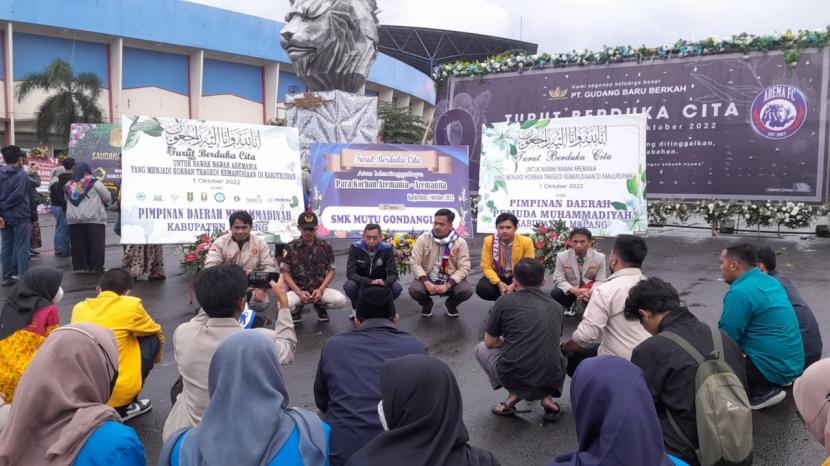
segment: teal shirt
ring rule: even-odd
[[[734,339],[767,380],[775,384],[784,385],[791,382],[802,373],[804,362],[804,351],[797,318],[783,287],[776,279],[765,274],[756,268],[752,268],[732,283],[724,298],[723,312],[719,322],[719,328]]]
[[[105,422],[98,427],[87,440],[74,461],[73,466],[109,466],[113,465],[124,466],[146,466],[144,447],[133,429],[120,423],[111,420]]]

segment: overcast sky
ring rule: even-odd
[[[724,37],[739,32],[766,33],[803,28],[825,28],[830,22],[830,0],[791,0],[774,2],[770,0],[601,0],[558,1],[551,0],[378,0],[381,24],[416,26],[457,30],[521,39],[539,44],[539,51],[562,52],[577,48],[599,49],[604,45],[661,45],[672,43],[678,38],[703,38],[713,35]],[[289,4],[288,0],[190,0],[203,4],[282,21]]]

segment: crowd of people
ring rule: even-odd
[[[552,293],[544,293],[545,269],[535,257],[532,241],[517,233],[518,218],[506,212],[496,217],[496,233],[486,238],[481,253],[482,278],[473,290],[467,280],[472,269],[468,244],[453,228],[454,213],[443,208],[435,213],[433,228],[419,236],[412,249],[410,295],[420,306],[420,317],[431,318],[436,297],[444,297],[445,315],[454,319],[473,292],[492,302],[481,343],[471,350],[494,390],[505,389],[506,399],[490,409],[495,416],[515,416],[528,412],[519,401],[539,401],[545,422],[559,421],[565,376],[571,377],[570,392],[579,443],[578,450],[556,455],[549,464],[595,465],[749,464],[753,461],[752,412],[781,402],[792,383],[796,405],[812,435],[827,446],[830,361],[821,360],[822,342],[816,318],[793,284],[777,271],[775,251],[743,242],[725,247],[720,256],[720,272],[728,287],[717,329],[704,323],[685,307],[677,290],[668,282],[642,273],[649,251],[643,237],[618,235],[607,257],[593,248],[590,230],[576,229],[570,233],[570,248],[558,254]],[[317,236],[318,217],[308,212],[298,219],[301,235],[277,255],[253,232],[251,215],[241,210],[230,215],[229,232],[215,241],[192,287],[200,307],[195,316],[175,329],[171,345],[180,376],[169,392],[173,405],[162,430],[164,444],[158,464],[413,465],[496,465],[494,454],[472,446],[462,418],[462,398],[453,372],[416,336],[399,329],[395,302],[402,293],[393,253],[381,240],[381,226],[370,223],[349,250],[343,293],[330,287],[337,272],[332,245]],[[165,335],[132,291],[136,275],[119,267],[104,272],[95,295],[74,306],[70,324],[59,327],[62,271],[46,266],[22,271],[0,314],[0,465],[87,464],[145,464],[143,448],[134,431],[122,423],[151,409],[152,402],[138,397],[148,375],[163,353]],[[280,367],[293,361],[304,308],[311,304],[320,322],[329,321],[328,311],[350,306],[355,328],[328,338],[321,352],[312,389],[318,413],[291,407]],[[88,201],[95,184],[82,164],[75,164],[66,196],[68,213],[75,195]],[[5,274],[7,231],[19,218],[0,201],[3,226]],[[564,319],[570,316],[580,321],[571,335],[563,335]],[[249,331],[239,321],[249,310],[258,315]],[[94,214],[70,217],[94,225]],[[96,256],[85,249],[86,268]],[[0,197],[9,186],[0,178]],[[99,228],[84,226],[84,236]],[[96,190],[98,204],[107,196]]]

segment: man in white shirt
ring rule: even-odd
[[[241,331],[261,332],[274,342],[281,363],[286,364],[292,361],[297,340],[290,312],[285,286],[282,279],[277,282],[271,282],[271,288],[278,300],[279,310],[275,329],[259,328],[245,331],[238,320],[245,307],[248,281],[246,273],[241,267],[233,265],[218,265],[201,270],[194,283],[195,295],[202,308],[194,318],[178,326],[173,336],[174,354],[183,383],[183,389],[176,399],[163,428],[163,438],[182,428],[198,425],[209,403],[208,377],[211,358],[219,344],[228,336]]]
[[[605,281],[607,276],[605,255],[597,251],[591,247],[592,237],[590,230],[583,228],[572,229],[569,240],[572,247],[557,254],[555,270],[553,275],[554,287],[550,296],[565,308],[565,316],[575,316],[574,304],[578,302],[584,306],[590,299],[593,291],[593,287]]]
[[[609,262],[612,274],[607,281],[594,289],[582,320],[568,341],[561,345],[562,351],[568,355],[568,374],[572,376],[580,360],[599,354],[615,355],[630,360],[634,348],[651,335],[636,321],[627,320],[623,313],[630,289],[640,282],[644,277],[640,269],[647,254],[647,245],[642,238],[631,235],[620,235],[616,239]]]

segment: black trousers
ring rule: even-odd
[[[551,292],[551,297],[565,308],[566,310],[571,308],[576,300],[576,296],[570,293],[563,292],[562,290],[555,286]]]
[[[475,292],[482,299],[488,301],[496,301],[501,295],[498,285],[493,285],[486,277],[482,277],[477,284]],[[500,278],[501,281],[508,285],[511,285],[513,281],[513,277],[507,278]]]
[[[98,271],[103,270],[104,266],[105,252],[105,238],[106,232],[104,224],[97,224],[88,223],[84,224],[75,224],[69,225],[69,232],[73,270],[89,270]]]
[[[769,381],[768,381],[748,356],[744,356],[748,388],[747,392],[750,397],[754,395],[761,395],[767,393],[772,389],[780,386]]]
[[[161,349],[160,341],[156,335],[149,335],[151,336],[139,337],[137,339],[139,344],[141,356],[141,365],[142,385],[153,368],[156,359]],[[127,406],[116,408],[117,409],[123,411]]]

